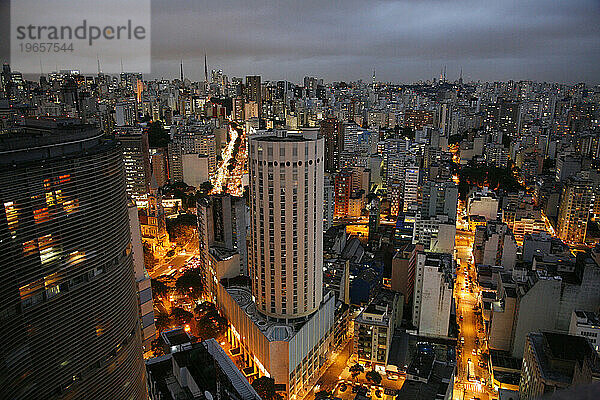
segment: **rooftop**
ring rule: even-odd
[[[535,332],[528,334],[528,340],[531,344],[532,349],[538,364],[541,375],[544,379],[567,384],[571,384],[576,363],[590,362],[592,369],[598,369],[598,355],[586,338],[582,337],[565,334],[546,332]]]
[[[594,326],[600,328],[600,318],[598,314],[594,312],[579,310],[575,310],[576,319],[577,325],[583,325]]]

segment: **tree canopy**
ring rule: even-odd
[[[152,148],[160,148],[165,147],[169,144],[170,140],[169,134],[164,128],[162,121],[154,121],[148,123],[148,132],[149,146]]]
[[[176,281],[175,286],[179,293],[190,296],[195,299],[199,298],[201,296],[203,288],[203,283],[202,279],[200,275],[200,271],[195,269],[191,269],[184,272]]]
[[[180,307],[176,307],[172,308],[170,316],[172,321],[177,325],[184,325],[189,323],[193,318],[193,314]]]
[[[164,283],[163,282],[153,278],[152,280],[151,278],[151,285],[153,294],[154,294],[161,297],[165,297],[168,293],[168,286]]]
[[[493,190],[500,189],[510,192],[515,192],[523,189],[523,187],[516,179],[509,168],[500,168],[492,166],[482,165],[472,166],[464,166],[459,173],[459,192],[461,199],[465,199],[472,186],[477,186],[481,187],[486,186]]]
[[[371,382],[377,385],[379,385],[380,384],[382,380],[382,376],[376,371],[375,370],[371,370],[366,373],[366,379]]]
[[[264,376],[253,380],[252,385],[259,396],[264,400],[282,400],[282,396],[275,392],[275,383],[274,379],[269,377]]]

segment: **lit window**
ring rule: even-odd
[[[23,243],[23,251],[24,255],[30,255],[36,252],[37,250],[37,245],[34,239],[29,241]]]
[[[50,219],[48,209],[47,207],[44,207],[33,211],[33,213],[34,219],[36,224],[48,221]]]
[[[4,203],[5,212],[7,219],[7,223],[9,230],[10,230],[14,233],[15,230],[18,225],[18,213],[16,207],[15,207],[13,202],[8,202]]]
[[[78,200],[74,199],[76,200],[70,200],[63,203],[63,207],[65,211],[65,212],[70,213],[76,211],[78,208]]]

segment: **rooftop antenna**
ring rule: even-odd
[[[204,68],[205,82],[208,82],[208,76],[207,59],[206,53],[205,51],[204,58]]]
[[[97,71],[99,76],[101,73],[101,69],[100,64],[99,57],[97,54]]]
[[[373,71],[372,82],[373,89],[375,88],[376,80],[376,71],[374,67]]]
[[[180,61],[180,79],[182,83],[184,80],[183,63],[182,58]]]
[[[122,58],[120,59],[121,73],[123,73],[123,63]]]

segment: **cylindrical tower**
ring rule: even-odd
[[[34,125],[0,135],[0,318],[0,398],[23,399],[147,399],[142,352],[121,150],[115,142],[104,141],[98,129],[69,120],[60,122],[32,121]]]
[[[322,266],[324,143],[322,138],[318,138],[315,131],[303,134],[283,134],[268,136],[256,136],[250,139],[249,160],[250,167],[252,288],[258,310],[270,317],[278,319],[293,319],[308,316],[318,308],[322,299]]]

